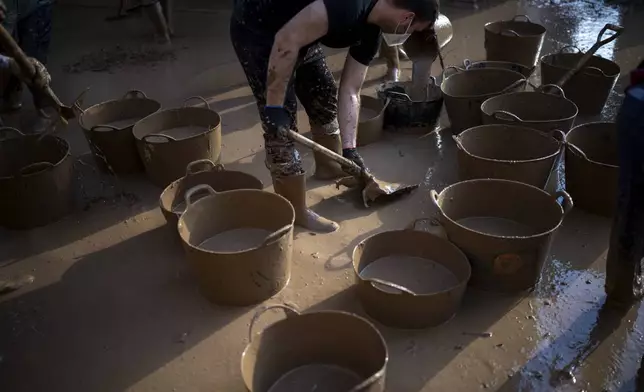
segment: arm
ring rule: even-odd
[[[323,0],[317,0],[302,10],[277,32],[270,56],[268,68],[266,106],[283,106],[288,85],[291,78],[298,56],[300,49],[325,35],[328,29],[328,16]]]
[[[343,149],[352,148],[356,147],[357,128],[359,120],[360,102],[360,92],[367,73],[368,67],[354,59],[351,55],[348,54],[342,74],[339,88],[338,117],[339,125],[341,132],[342,145]]]

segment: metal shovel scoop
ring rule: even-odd
[[[364,205],[367,207],[373,202],[377,200],[384,201],[391,201],[396,198],[408,193],[419,187],[419,184],[407,185],[385,182],[377,179],[367,171],[362,169],[355,163],[291,130],[287,132],[291,139],[321,154],[338,163],[350,176],[337,181],[336,186],[344,185],[350,188],[359,187],[363,188],[361,192]]]

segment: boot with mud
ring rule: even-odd
[[[331,180],[346,177],[346,173],[342,169],[340,165],[322,154],[314,152],[315,168],[315,172],[314,177],[319,180]],[[342,154],[342,148],[341,139],[339,134],[332,134],[328,135],[313,135],[313,141],[340,155]]]
[[[337,223],[320,216],[308,208],[306,202],[306,180],[305,173],[296,175],[281,177],[273,176],[273,183],[275,192],[290,201],[294,208],[295,212],[295,224],[311,231],[322,233],[330,233],[335,231],[340,227]]]

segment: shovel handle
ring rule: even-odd
[[[416,296],[416,293],[407,288],[397,284],[384,280],[376,278],[370,278],[365,280],[371,284],[371,286],[380,291],[382,291],[388,294],[405,294],[409,295]],[[377,287],[381,285],[395,290],[399,292],[396,293],[388,292],[383,290],[379,287]]]
[[[361,175],[363,171],[362,168],[352,161],[326,148],[291,130],[288,130],[288,135],[292,140],[309,148],[323,155],[341,165],[347,172],[355,177],[362,177]]]
[[[560,197],[564,198],[563,199],[562,207],[563,211],[563,215],[565,216],[571,211],[574,206],[573,200],[569,194],[565,191],[561,190],[555,193],[554,196],[555,201]]]
[[[252,318],[250,322],[248,334],[248,338],[249,344],[253,338],[256,334],[253,333],[254,327],[256,323],[263,314],[270,310],[279,309],[283,310],[287,317],[297,316],[301,315],[299,311],[294,305],[286,304],[275,304],[273,305],[263,306],[256,311]]]
[[[184,195],[184,199],[186,204],[186,209],[193,204],[192,199],[194,195],[200,192],[206,192],[210,195],[216,195],[217,193],[210,185],[206,184],[200,184],[193,187],[186,191]]]
[[[224,170],[224,166],[220,164],[215,164],[212,160],[208,159],[201,159],[190,162],[186,167],[186,176],[188,176],[199,172],[206,171],[215,170],[219,171]],[[205,166],[207,169],[201,170],[195,169],[196,166]]]
[[[557,85],[562,86],[566,83],[578,72],[579,72],[596,52],[599,48],[611,42],[621,35],[624,29],[623,27],[612,24],[606,24],[602,29],[598,35],[595,43],[582,57],[576,65],[576,66],[566,72],[557,83]],[[601,39],[604,35],[609,29],[614,33],[607,38]]]

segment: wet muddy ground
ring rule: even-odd
[[[5,391],[244,391],[238,367],[254,308],[224,308],[211,305],[199,294],[176,235],[165,223],[157,204],[160,191],[140,177],[117,178],[97,172],[81,131],[74,123],[61,133],[71,144],[76,160],[78,204],[74,214],[52,225],[27,232],[0,231],[0,279],[28,274],[36,278],[32,284],[0,298],[0,383]],[[540,282],[532,294],[522,298],[495,295],[468,290],[461,311],[447,324],[427,331],[401,331],[379,326],[391,352],[387,380],[389,391],[635,391],[634,379],[643,350],[644,315],[639,305],[624,313],[604,308],[603,283],[610,220],[573,210],[558,232]],[[178,13],[174,55],[141,65],[126,62],[113,69],[66,68],[116,46],[149,41],[147,28],[134,18],[106,25],[103,19],[114,11],[98,8],[58,7],[51,64],[54,88],[67,103],[88,86],[92,86],[86,105],[122,96],[128,90],[138,88],[171,108],[192,95],[203,95],[223,117],[223,162],[229,168],[246,171],[262,179],[270,190],[256,108],[227,38],[229,10],[219,4],[209,8],[200,1],[196,12],[187,5]],[[292,278],[287,288],[269,302],[290,302],[302,309],[340,309],[365,315],[355,297],[350,256],[354,246],[369,235],[384,230],[401,228],[418,217],[435,216],[428,190],[441,189],[457,180],[454,144],[448,132],[440,131],[422,135],[387,134],[384,140],[361,149],[366,162],[377,176],[385,181],[422,182],[421,189],[401,201],[373,210],[361,209],[351,194],[340,192],[330,183],[309,180],[309,202],[317,212],[342,223],[339,232],[323,236],[296,230]],[[627,73],[644,57],[643,12],[639,6],[607,4],[597,0],[537,0],[460,2],[443,1],[443,10],[454,22],[455,38],[445,51],[446,64],[460,64],[464,58],[483,59],[483,24],[525,13],[548,28],[544,55],[570,44],[587,49],[604,23],[622,24],[627,30],[617,42],[602,49],[599,54],[617,60],[623,74],[602,116],[611,119],[618,107]],[[579,362],[575,375],[578,383],[551,387],[553,372]],[[370,68],[366,91],[371,95],[384,71],[383,63]],[[344,54],[331,50],[329,60],[334,72],[340,69]],[[312,153],[302,150],[307,167],[313,168]],[[17,124],[28,123],[27,113],[9,120]],[[406,63],[405,77],[410,78],[411,66]],[[308,123],[301,112],[301,124]]]

